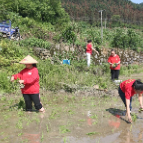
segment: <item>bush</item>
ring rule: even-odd
[[[134,31],[130,29],[117,29],[112,42],[112,46],[115,47],[126,49],[125,48],[137,49],[137,47],[141,44],[139,44],[141,40],[139,37],[139,35]]]
[[[34,38],[30,38],[20,41],[20,45],[22,46],[31,47],[37,47],[44,48],[49,50],[51,46],[51,43],[48,42],[41,39],[39,39],[32,37]]]
[[[75,42],[77,38],[77,37],[74,31],[74,27],[72,26],[68,26],[62,33],[62,35],[61,35],[64,41],[71,44],[71,43],[75,43]]]

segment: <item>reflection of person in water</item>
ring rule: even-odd
[[[139,94],[139,98],[140,108],[143,109],[142,97],[143,89],[143,83],[139,80],[130,79],[125,81],[124,81],[120,84],[118,92],[119,92],[119,95],[123,102],[126,108],[127,113],[126,114],[128,118],[128,121],[131,122],[132,122],[132,119],[130,114],[132,107],[131,102],[132,104],[132,96],[136,94]]]

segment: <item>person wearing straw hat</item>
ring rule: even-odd
[[[44,107],[43,109],[41,102],[40,104],[39,91],[39,87],[40,89],[39,82],[39,76],[36,64],[39,63],[36,60],[29,55],[27,56],[23,59],[23,60],[18,63],[23,64],[25,64],[26,67],[20,72],[18,74],[12,75],[11,80],[12,83],[14,80],[19,79],[19,83],[24,85],[23,89],[22,87],[21,90],[25,101],[26,107],[26,111],[32,111],[32,101],[34,102],[35,108],[41,112],[45,112]]]

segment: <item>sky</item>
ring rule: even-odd
[[[132,2],[137,3],[138,3],[138,4],[143,2],[143,0],[131,0]]]

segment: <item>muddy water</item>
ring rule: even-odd
[[[17,110],[16,107],[12,108],[7,108],[17,103],[20,96],[9,98],[4,99],[1,96],[0,111],[1,109],[0,124],[0,142],[5,143],[5,142],[12,143],[126,143],[143,142],[143,113],[139,113],[138,110],[139,104],[136,97],[134,97],[133,106],[133,111],[137,116],[137,120],[131,124],[128,124],[124,115],[124,107],[120,99],[116,97],[88,97],[76,97],[72,95],[65,96],[52,93],[51,95],[44,95],[41,99],[43,104],[46,109],[46,113],[35,113],[37,112],[28,113],[22,110]],[[16,102],[10,102],[11,100]]]

